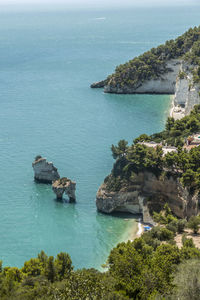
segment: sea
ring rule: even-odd
[[[127,7],[103,9],[77,8],[73,9],[63,5],[52,8],[42,7],[35,8],[0,6],[0,258],[5,266],[23,266],[24,261],[36,256],[42,250],[53,257],[60,252],[66,252],[70,254],[75,268],[94,268],[101,269],[101,265],[105,263],[111,249],[120,242],[127,240],[137,227],[137,218],[126,214],[107,215],[97,212],[95,201],[96,193],[103,180],[110,172],[114,163],[110,148],[121,139],[125,139],[131,144],[134,138],[143,133],[151,134],[163,130],[171,104],[170,95],[123,95],[105,94],[102,89],[91,89],[89,84],[103,79],[113,72],[116,66],[129,60],[145,51],[181,34],[189,28],[199,24],[200,10],[195,7]],[[69,204],[65,198],[63,202],[56,201],[51,185],[35,183],[32,164],[36,155],[43,155],[58,168],[60,175],[76,181],[77,204]]]

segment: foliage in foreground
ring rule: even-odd
[[[180,264],[177,269],[176,273],[175,274],[173,284],[174,282],[175,287],[170,298],[171,300],[175,299],[188,300],[188,299],[193,300],[199,300],[200,290],[200,260],[194,259],[195,260],[190,260]]]
[[[175,299],[175,294],[184,298],[180,299],[188,299],[187,296],[192,286],[184,283],[189,278],[194,278],[193,285],[197,282],[193,292],[194,300],[199,290],[199,269],[196,267],[200,265],[200,250],[196,248],[190,240],[184,237],[183,246],[180,250],[175,244],[174,237],[179,230],[183,231],[183,224],[179,225],[179,220],[173,216],[167,204],[163,213],[154,215],[160,221],[160,225],[145,233],[141,237],[136,239],[132,242],[122,243],[118,244],[111,252],[108,258],[107,265],[107,271],[102,273],[94,269],[90,269],[74,270],[69,255],[65,253],[59,253],[55,259],[51,256],[49,257],[42,251],[37,258],[33,258],[26,262],[21,269],[14,267],[5,267],[4,269],[0,263],[0,299],[31,300],[35,299],[60,300],[70,299],[74,300],[85,299],[109,299],[115,300],[136,299],[140,300],[155,299]],[[184,272],[185,265],[189,271]],[[181,280],[177,280],[180,276]]]

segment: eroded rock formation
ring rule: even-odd
[[[182,62],[180,66],[179,74],[177,75],[176,82],[174,100],[173,98],[174,106],[174,110],[172,113],[172,115],[175,119],[183,117],[186,115],[189,115],[194,106],[195,105],[200,103],[200,99],[199,94],[200,89],[199,85],[194,83],[193,80],[193,75],[191,70],[191,66],[187,63],[186,62]],[[177,111],[180,107],[182,111],[182,114],[177,115]],[[176,115],[178,116],[180,117],[176,117]]]
[[[76,188],[76,183],[65,177],[63,177],[53,182],[52,187],[53,190],[56,195],[58,200],[62,200],[63,196],[64,193],[68,195],[69,199],[69,202],[75,202],[76,200],[75,192]]]
[[[60,178],[60,176],[57,169],[53,164],[52,162],[49,162],[44,158],[40,156],[37,156],[32,164],[32,165],[34,172],[34,179],[39,182],[44,183],[51,183],[56,180]]]
[[[191,194],[187,189],[183,187],[178,179],[172,176],[161,179],[157,178],[153,173],[145,171],[138,174],[130,185],[123,188],[116,192],[110,191],[107,188],[106,182],[102,184],[97,193],[96,199],[96,203],[98,210],[105,213],[120,212],[129,212],[135,214],[142,213],[144,222],[151,223],[151,215],[153,211],[160,211],[166,202],[168,203],[173,213],[177,216],[183,218],[198,214],[199,206],[199,198],[198,194]]]

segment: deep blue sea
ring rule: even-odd
[[[195,8],[126,8],[111,10],[71,10],[66,7],[56,7],[50,10],[46,9],[5,9],[0,9],[0,257],[6,265],[19,266],[42,250],[51,256],[63,251],[69,252],[76,268],[87,267],[99,268],[105,261],[111,248],[128,237],[135,221],[123,216],[110,216],[101,214],[96,211],[95,200],[97,189],[111,169],[113,164],[110,147],[124,137],[131,143],[136,136],[145,132],[149,134],[163,129],[170,105],[170,96],[142,95],[118,95],[104,94],[101,89],[90,89],[90,84],[104,78],[114,71],[115,66],[128,60],[157,45],[182,33],[189,27],[199,24],[200,10]],[[32,161],[38,153],[53,162],[62,176],[66,176],[77,182],[77,201],[75,205],[56,201],[50,185],[36,184],[33,179]]]

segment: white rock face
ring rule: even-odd
[[[119,212],[129,212],[134,214],[138,214],[143,212],[143,203],[139,203],[138,199],[139,193],[137,190],[125,192],[124,191],[114,192],[109,192],[108,193],[106,183],[102,184],[97,193],[96,203],[98,210],[106,213]]]
[[[32,165],[34,172],[34,177],[36,181],[43,183],[51,183],[55,180],[59,179],[60,177],[59,172],[58,174],[57,168],[55,168],[52,162],[49,162],[45,159],[47,158],[38,157],[32,164]]]
[[[182,63],[180,68],[180,72],[181,71],[185,73],[185,77],[180,79],[178,75],[176,81],[175,93],[173,101],[173,108],[171,116],[175,118],[176,119],[180,119],[186,115],[189,115],[194,106],[195,105],[200,104],[199,89],[198,85],[193,84],[193,76],[190,70],[190,65],[189,67],[186,63]]]
[[[151,218],[150,211],[155,211],[155,207],[160,209],[164,207],[165,203],[167,202],[173,213],[177,216],[181,218],[189,217],[193,215],[197,215],[199,211],[199,197],[197,193],[191,195],[187,189],[182,186],[179,180],[172,177],[165,177],[162,181],[150,172],[145,171],[139,173],[135,178],[130,185],[123,188],[119,191],[109,191],[105,182],[100,186],[96,196],[96,206],[99,211],[109,214],[115,212],[129,212],[133,214],[143,214],[143,222],[153,224]]]
[[[167,73],[162,75],[159,79],[155,80],[151,80],[143,83],[142,86],[137,89],[136,88],[136,93],[147,93],[166,94],[174,94],[175,92],[176,78],[179,71],[181,62],[178,60],[174,59],[167,62],[167,68],[171,69],[171,71]]]
[[[129,86],[117,87],[113,87],[109,84],[104,87],[104,92],[109,93],[116,93],[123,94],[125,93],[130,94],[137,93],[142,94],[146,93],[153,94],[174,94],[175,92],[176,78],[178,73],[180,69],[181,61],[177,59],[172,59],[172,60],[167,61],[166,66],[170,71],[162,75],[157,79],[153,79],[148,81],[143,82],[140,87],[136,88],[131,87]]]
[[[117,87],[116,85],[112,86],[112,81],[104,81],[97,83],[93,84],[92,87],[100,87],[104,86],[104,93],[130,94],[169,94],[174,95],[173,104],[170,115],[176,119],[180,119],[186,115],[188,115],[193,108],[195,104],[200,104],[200,100],[199,93],[200,89],[198,85],[193,83],[193,76],[190,69],[191,67],[194,68],[194,66],[188,65],[188,63],[182,60],[178,59],[172,59],[167,62],[166,66],[169,71],[163,74],[158,78],[145,81],[141,83],[139,87],[133,87],[125,85],[121,86],[120,83]],[[187,75],[183,78],[179,78],[179,72],[182,71]]]

